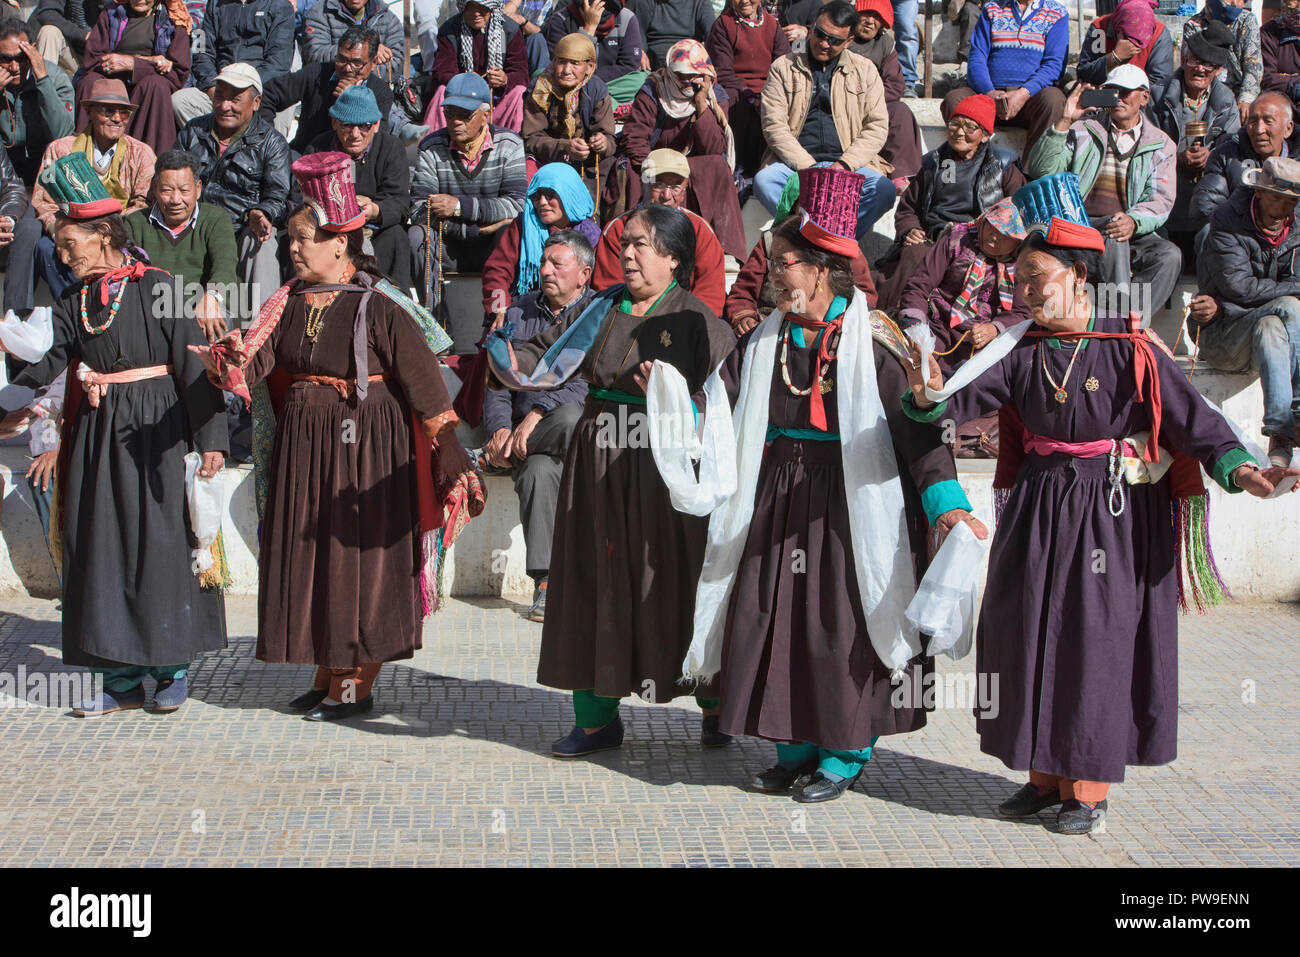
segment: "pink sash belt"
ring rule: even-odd
[[[1108,439],[1085,442],[1067,442],[1030,432],[1026,427],[1023,437],[1023,442],[1026,452],[1046,456],[1057,452],[1079,458],[1093,458],[1112,453],[1114,446],[1114,440]],[[1122,442],[1121,447],[1128,454],[1134,454],[1132,447],[1126,442]]]
[[[131,383],[173,374],[175,368],[171,365],[159,365],[137,368],[111,373],[99,373],[82,364],[76,372],[85,390],[91,408],[98,407],[101,399],[107,391],[109,385]]]

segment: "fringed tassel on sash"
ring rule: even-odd
[[[213,543],[209,548],[213,561],[212,565],[198,576],[201,589],[206,590],[218,589],[223,590],[228,589],[232,583],[228,562],[224,551],[223,532],[219,531]]]
[[[421,618],[426,618],[438,609],[442,604],[441,585],[441,572],[443,560],[442,537],[442,529],[441,527],[421,533],[421,559],[420,584]]]
[[[1208,494],[1174,499],[1173,516],[1176,539],[1176,566],[1179,591],[1179,606],[1181,611],[1188,612],[1193,604],[1200,615],[1232,598],[1215,561],[1210,540],[1208,519],[1209,505]]]
[[[1002,516],[1008,504],[1012,490],[1009,488],[1004,488],[994,487],[992,492],[993,500],[995,525],[1000,524]]]

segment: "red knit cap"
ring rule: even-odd
[[[993,134],[996,115],[996,104],[990,96],[982,94],[973,94],[962,99],[954,109],[950,118],[965,117],[975,121],[989,136]]]
[[[855,5],[858,13],[872,12],[878,15],[884,22],[886,28],[892,29],[894,21],[893,7],[889,0],[855,0]]]

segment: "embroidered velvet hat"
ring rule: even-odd
[[[86,220],[113,213],[121,213],[123,208],[121,202],[111,196],[102,183],[84,152],[74,152],[59,158],[39,174],[37,179],[57,204],[61,213],[68,218],[76,220]]]
[[[1026,227],[1030,229],[1049,226],[1054,217],[1088,227],[1090,222],[1085,211],[1077,174],[1070,172],[1063,172],[1031,181],[1017,191],[1012,198],[1015,205],[1019,208]]]
[[[360,208],[356,197],[353,160],[342,152],[323,152],[304,156],[294,162],[291,169],[299,184],[304,200],[315,212],[321,229],[338,233],[347,232],[361,227],[365,221],[365,214]]]
[[[858,209],[864,176],[855,172],[829,167],[802,168],[799,172],[799,204],[801,219],[800,233],[813,244],[830,252],[850,258],[861,255],[857,239]]]

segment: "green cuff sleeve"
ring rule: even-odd
[[[914,402],[914,395],[910,390],[901,397],[902,409],[907,416],[916,422],[929,423],[937,420],[945,413],[947,406],[947,400],[942,401],[932,408],[927,410],[918,409]]]
[[[957,480],[950,479],[937,482],[927,487],[921,494],[922,504],[930,525],[934,526],[939,516],[953,509],[972,510],[972,506]]]
[[[1212,476],[1215,482],[1228,493],[1236,493],[1243,491],[1231,479],[1231,473],[1243,464],[1260,465],[1244,448],[1238,447],[1225,454],[1215,463]]]

